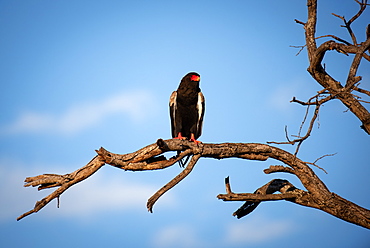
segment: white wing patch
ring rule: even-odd
[[[197,108],[198,112],[198,113],[197,130],[201,131],[202,127],[202,121],[204,113],[204,108],[205,100],[203,95],[200,91],[198,94]]]
[[[170,97],[170,101],[169,103],[170,107],[176,107],[176,103],[177,93],[175,90],[171,95]]]
[[[177,92],[175,91],[171,94],[169,104],[170,110],[171,124],[171,128],[172,136],[175,137],[176,137],[177,134],[175,134],[176,126],[176,120],[175,122],[176,116],[176,111],[177,105],[176,107],[177,99]]]

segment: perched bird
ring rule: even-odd
[[[202,132],[202,128],[203,120],[205,109],[205,100],[199,86],[200,79],[200,75],[195,72],[190,72],[183,77],[179,85],[178,89],[171,94],[169,105],[170,107],[171,127],[172,137],[176,139],[187,139],[196,143],[197,144],[202,142],[197,140],[200,136]]]

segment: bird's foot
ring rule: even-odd
[[[181,133],[182,132],[179,132],[177,137],[176,137],[173,139],[186,140],[186,137],[183,137]]]
[[[196,144],[198,145],[202,143],[202,142],[194,139],[190,139],[190,141],[192,141]]]
[[[202,142],[195,139],[194,134],[191,134],[191,138],[189,140],[194,142],[195,144],[199,145],[201,142],[202,144]]]

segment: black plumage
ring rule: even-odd
[[[262,202],[260,201],[246,201],[238,210],[233,213],[233,216],[235,216],[239,219],[249,214],[258,207],[258,205]],[[256,194],[257,192],[258,191],[254,192]]]
[[[205,109],[205,100],[203,95],[199,86],[200,79],[200,75],[195,72],[190,72],[183,77],[179,85],[178,89],[171,94],[170,101],[170,107],[171,127],[172,137],[178,139],[188,139],[197,143],[201,143],[197,139],[199,138],[202,132],[202,128],[203,120]]]

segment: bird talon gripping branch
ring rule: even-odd
[[[191,133],[191,138],[189,140],[193,142],[198,145],[203,142],[196,140],[193,133]]]

